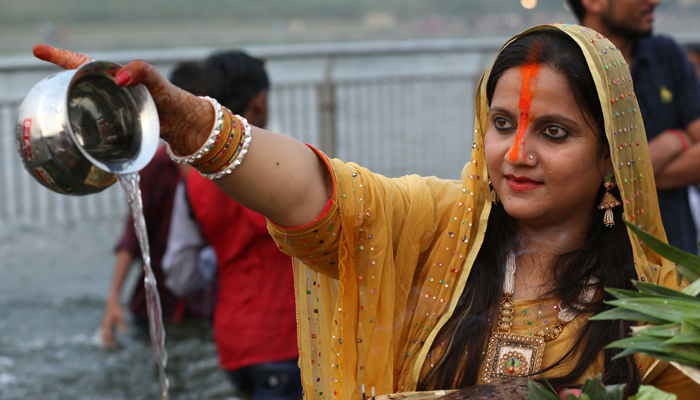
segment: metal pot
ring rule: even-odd
[[[156,107],[147,89],[142,85],[126,88],[116,85],[113,81],[114,75],[122,66],[111,62],[96,61],[85,64],[77,69],[60,72],[44,79],[33,87],[20,106],[16,126],[16,146],[24,167],[42,185],[60,194],[85,195],[99,192],[116,182],[115,174],[127,174],[139,171],[149,163],[156,151],[159,139],[159,122]]]

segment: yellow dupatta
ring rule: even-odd
[[[334,192],[327,211],[314,223],[302,228],[286,229],[269,223],[270,232],[282,250],[294,257],[296,286],[300,364],[306,399],[360,399],[359,385],[376,388],[377,394],[415,391],[423,365],[437,335],[454,311],[483,240],[491,205],[483,142],[488,117],[486,85],[491,69],[489,65],[482,78],[476,96],[476,116],[472,157],[463,169],[461,182],[414,176],[391,179],[373,173],[355,164],[326,159],[334,180]],[[597,87],[603,109],[605,128],[626,219],[658,238],[667,240],[661,221],[645,132],[629,69],[618,49],[609,41],[591,29],[571,24],[554,24],[534,27],[512,38],[504,47],[522,35],[539,29],[559,29],[570,35],[583,51]],[[674,266],[647,248],[630,232],[637,273],[640,279],[676,288]],[[638,361],[646,383],[666,366],[641,356]]]

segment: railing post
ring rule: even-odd
[[[474,74],[473,81],[472,80],[475,94],[479,87],[479,85],[482,75],[481,71],[483,71],[486,67],[482,67],[486,58],[486,55],[484,51],[480,51],[477,53],[476,64],[476,73]]]
[[[479,90],[479,86],[482,76],[481,71],[484,71],[485,67],[484,65],[486,60],[488,59],[485,51],[482,50],[477,53],[476,66],[476,72],[474,75],[472,82],[473,92],[475,93]],[[466,131],[472,138],[469,144],[477,139],[474,136],[474,131],[470,129]],[[471,109],[475,111],[473,120],[476,120],[477,116],[476,112],[474,107]]]
[[[323,81],[318,86],[318,104],[319,126],[319,143],[320,149],[326,153],[329,157],[336,157],[336,113],[335,90],[335,85],[333,80],[334,58],[330,55],[326,62]]]
[[[0,131],[2,135],[2,154],[4,159],[3,164],[3,170],[4,176],[2,189],[5,194],[5,205],[6,221],[14,222],[17,218],[17,194],[15,184],[17,173],[15,168],[18,160],[16,153],[14,138],[15,134],[11,106],[9,104],[2,106],[2,111],[0,117],[0,121],[2,121],[2,127]]]

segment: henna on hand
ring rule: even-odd
[[[161,110],[160,105],[158,109],[161,120],[161,137],[168,142],[176,153],[183,156],[191,154],[197,151],[207,139],[213,127],[215,119],[215,111],[209,102],[171,85],[170,86],[176,90],[177,94],[161,92],[157,89],[151,92],[157,105],[162,100],[163,104],[170,103],[174,105],[169,111]],[[155,100],[157,95],[160,100]]]
[[[91,61],[91,58],[85,55],[65,50],[58,49],[50,46],[38,44],[33,47],[33,54],[39,59],[50,62],[65,69],[76,69],[85,63]]]

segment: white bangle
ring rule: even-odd
[[[247,152],[252,138],[251,133],[251,127],[246,119],[238,115],[235,116],[243,123],[244,130],[243,133],[244,139],[243,144],[240,151],[236,157],[223,169],[217,172],[210,173],[206,173],[200,172],[202,176],[211,180],[219,179],[230,174],[234,170],[241,164],[244,157]]]
[[[173,151],[170,144],[166,143],[166,151],[174,162],[181,164],[189,164],[199,159],[208,153],[214,146],[223,125],[223,111],[221,105],[214,99],[207,96],[203,96],[199,98],[209,101],[214,108],[215,112],[215,123],[210,136],[198,150],[192,154],[187,156],[177,156]]]

